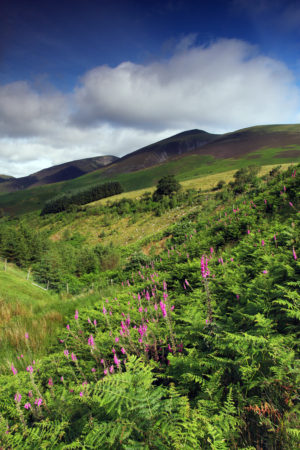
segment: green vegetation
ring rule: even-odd
[[[246,170],[240,167],[230,183],[218,187],[216,191],[183,190],[170,197],[164,195],[157,203],[147,191],[139,198],[97,203],[74,211],[40,217],[35,213],[16,219],[2,218],[0,222],[0,255],[24,268],[33,267],[32,276],[51,275],[62,278],[49,293],[41,290],[35,305],[53,302],[52,311],[61,311],[61,332],[46,330],[46,322],[27,329],[25,305],[29,300],[22,295],[22,285],[32,289],[23,272],[15,282],[18,270],[2,272],[3,280],[10,278],[20,292],[19,321],[22,326],[18,346],[12,342],[7,365],[0,376],[0,445],[7,448],[193,449],[282,449],[293,450],[300,445],[298,389],[299,383],[299,321],[300,173],[299,165],[283,172],[274,168],[261,179],[251,167]],[[140,240],[130,245],[88,244],[88,234],[73,232],[74,224],[90,218],[105,221],[108,234],[113,227],[124,227],[122,220],[135,225],[158,220],[152,234],[141,233]],[[35,344],[40,328],[54,335],[51,346],[39,354]],[[160,231],[157,225],[176,212],[177,218]],[[9,287],[2,294],[5,306],[18,300],[8,301]],[[66,293],[66,280],[70,290],[81,294],[76,297]],[[18,359],[21,347],[25,349],[23,358]],[[81,291],[92,287],[93,295]],[[53,239],[59,230],[60,240]]]
[[[73,205],[82,205],[90,203],[100,199],[105,198],[122,193],[123,189],[119,182],[110,182],[99,185],[96,185],[89,188],[84,189],[77,191],[73,191],[68,195],[61,195],[50,200],[46,202],[41,212],[41,215],[60,212],[65,210],[69,208]]]
[[[103,169],[98,170],[75,179],[66,182],[47,185],[7,194],[4,193],[0,195],[0,208],[2,208],[8,213],[14,215],[42,209],[46,201],[58,195],[65,194],[71,191],[84,189],[88,187],[109,181],[115,181],[120,183],[126,192],[141,189],[153,187],[157,184],[158,180],[167,175],[174,175],[179,182],[209,175],[219,174],[233,170],[237,170],[243,167],[248,168],[250,159],[251,163],[260,166],[274,164],[274,160],[278,164],[285,164],[299,161],[300,157],[295,155],[288,155],[292,148],[292,146],[281,148],[267,148],[252,152],[240,158],[235,158],[218,159],[208,155],[202,155],[196,154],[173,160],[155,167],[134,172],[120,174],[112,176]],[[293,146],[293,150],[299,150],[299,146]]]

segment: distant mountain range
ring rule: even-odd
[[[16,178],[0,175],[0,191],[8,193],[44,185],[48,185],[59,182],[71,180],[96,171],[99,172],[99,178],[115,178],[120,175],[135,172],[164,164],[171,161],[177,161],[188,156],[197,155],[210,156],[217,160],[230,158],[237,159],[245,157],[254,161],[261,156],[259,152],[264,152],[268,149],[282,149],[283,157],[295,158],[295,162],[300,156],[300,124],[294,125],[271,125],[251,127],[224,134],[213,134],[196,129],[183,132],[142,148],[119,158],[115,156],[102,156],[73,161],[48,168],[22,178]]]
[[[16,178],[0,175],[0,181],[3,177],[1,187],[5,189],[6,192],[11,192],[26,189],[30,187],[34,187],[64,181],[70,180],[104,167],[114,162],[119,159],[117,156],[101,156],[72,161],[47,168],[25,177]]]

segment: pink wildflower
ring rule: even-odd
[[[120,361],[117,357],[115,353],[114,356],[114,362],[118,368],[120,365]]]
[[[75,312],[74,318],[76,319],[74,320],[78,320],[79,314],[77,309]]]
[[[107,313],[107,311],[105,307],[103,305],[103,309],[102,310],[104,315],[108,314]]]
[[[107,375],[108,374],[108,370],[106,368],[104,371],[104,375]]]
[[[31,408],[31,405],[28,401],[24,406],[24,408],[28,410],[29,409]]]
[[[15,368],[13,364],[11,364],[11,369],[13,373],[13,375],[16,375],[18,372],[16,368]]]
[[[70,328],[69,324],[66,326],[67,330],[70,330]]]
[[[72,361],[77,361],[77,357],[76,356],[72,351],[71,356]]]
[[[66,348],[64,351],[64,354],[67,358],[69,356],[69,352]]]
[[[109,372],[112,373],[114,372],[114,368],[112,364],[109,369]]]
[[[42,402],[43,402],[42,398],[36,398],[34,404],[35,402],[35,405],[39,406],[37,407],[41,406]]]
[[[49,378],[48,383],[49,386],[53,386],[53,382],[52,378]]]
[[[26,368],[27,372],[33,373],[33,367],[30,365]]]
[[[293,246],[293,256],[295,260],[297,260],[297,256],[294,248]]]
[[[160,307],[164,318],[165,317],[167,316],[166,305],[165,303],[161,301],[160,303]]]
[[[88,339],[88,345],[90,345],[93,349],[95,345],[94,344],[94,339],[92,335],[90,335]]]
[[[97,369],[93,368],[92,367],[91,372],[95,373],[93,372],[96,372],[96,370]]]
[[[261,243],[262,246],[266,245],[265,244],[264,240],[262,240]]]
[[[115,340],[116,343],[120,342],[119,341],[119,337],[116,337]]]
[[[267,274],[269,272],[267,270],[263,270],[262,272],[263,274]]]
[[[25,332],[25,339],[29,339],[29,335],[28,332]]]
[[[20,393],[16,393],[14,398],[15,400],[15,402],[20,403],[21,399],[22,399],[22,395]]]
[[[126,351],[123,346],[121,349],[122,354],[125,354],[126,352]]]

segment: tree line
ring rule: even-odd
[[[61,195],[47,201],[44,206],[41,212],[41,216],[52,213],[56,213],[64,211],[68,209],[72,205],[82,205],[104,198],[119,194],[123,192],[123,188],[119,182],[108,182],[103,184],[97,185],[68,194]]]

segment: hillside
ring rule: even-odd
[[[51,167],[37,172],[31,175],[23,177],[10,179],[1,185],[2,192],[11,192],[25,189],[32,187],[40,186],[70,180],[104,167],[115,162],[118,158],[114,156],[101,156],[97,157],[82,159],[69,162]]]
[[[0,183],[7,182],[9,180],[14,178],[14,177],[1,174],[0,175]]]
[[[215,190],[189,190],[155,202],[145,193],[138,199],[120,199],[114,203],[97,202],[85,208],[42,217],[34,213],[15,219],[1,218],[0,223],[0,254],[26,269],[30,266],[39,283],[46,284],[69,304],[69,311],[65,310],[57,342],[37,357],[33,349],[41,327],[39,323],[31,329],[28,338],[23,337],[24,358],[12,349],[0,382],[0,444],[5,448],[41,448],[49,446],[56,448],[160,448],[171,449],[192,448],[211,449],[257,448],[294,450],[299,447],[298,361],[299,315],[299,258],[300,231],[299,214],[300,182],[299,165],[283,172],[273,167],[261,180],[252,168],[234,173],[233,182]],[[121,242],[117,236],[130,226],[138,231],[134,242]],[[88,239],[92,228],[100,241]],[[19,308],[21,320],[25,323],[27,312]],[[91,299],[84,288],[95,292]],[[35,306],[35,292],[30,302]]]
[[[272,125],[253,127],[220,136],[209,135],[212,141],[187,153],[175,156],[185,141],[191,139],[190,144],[197,141],[199,133],[203,143],[207,137],[205,132],[194,130],[176,136],[167,140],[169,160],[163,163],[139,170],[131,171],[132,167],[137,167],[147,157],[148,149],[153,162],[155,153],[164,152],[164,141],[148,147],[122,158],[115,163],[106,167],[68,181],[22,190],[14,193],[0,194],[0,207],[8,214],[18,214],[41,209],[45,201],[59,194],[109,181],[119,181],[126,192],[155,186],[158,180],[166,174],[174,174],[181,181],[192,179],[211,174],[216,174],[249,166],[254,164],[260,166],[291,163],[300,161],[300,125]],[[177,149],[173,154],[170,149],[174,145]],[[171,139],[175,138],[175,144]],[[0,189],[5,183],[1,183]]]
[[[212,142],[205,145],[202,148],[194,150],[191,152],[213,156],[216,158],[239,158],[249,154],[249,159],[259,159],[260,153],[269,148],[282,148],[282,153],[279,152],[276,157],[284,156],[298,158],[300,157],[300,124],[295,125],[279,125],[257,126],[240,130],[220,136]]]
[[[161,164],[174,158],[179,157],[204,146],[210,142],[215,140],[219,135],[210,133],[200,130],[190,130],[178,134],[133,152],[121,158],[109,167],[105,172],[106,176],[110,175],[133,172]]]

